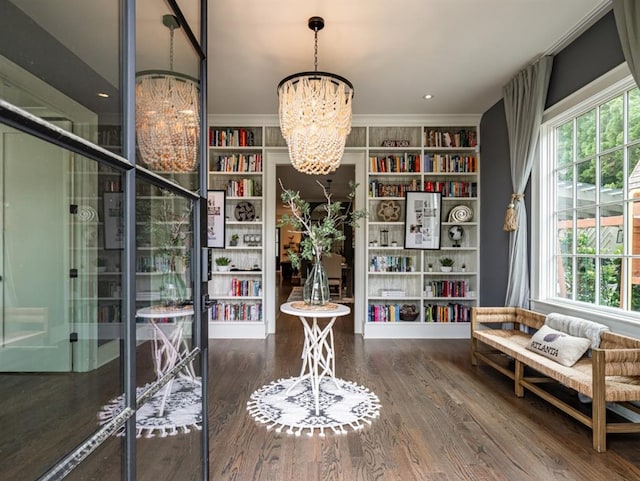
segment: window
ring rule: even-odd
[[[541,220],[540,231],[544,239],[539,264],[540,279],[538,296],[543,300],[564,304],[587,303],[596,310],[611,310],[640,313],[640,93],[633,80],[628,79],[588,99],[550,120],[543,127],[543,160],[541,169],[540,198]]]

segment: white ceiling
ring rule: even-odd
[[[602,0],[365,0],[244,0],[219,0],[210,2],[209,23],[209,114],[277,114],[277,85],[281,79],[295,72],[313,70],[313,33],[306,24],[310,16],[323,16],[326,28],[319,32],[318,69],[347,77],[355,87],[354,114],[482,114],[500,99],[502,86],[535,57],[546,52],[609,3]],[[429,93],[435,97],[429,101],[423,100],[422,96]]]
[[[540,54],[550,51],[570,35],[609,8],[610,0],[210,0],[209,5],[208,37],[209,71],[209,115],[277,115],[277,85],[282,78],[296,72],[313,70],[313,33],[306,24],[310,16],[323,16],[326,26],[319,33],[318,69],[349,78],[355,87],[354,114],[415,115],[448,114],[481,114],[500,99],[502,86],[520,70]],[[63,0],[44,2],[40,0],[10,0],[112,84],[118,86],[118,2]],[[163,0],[136,0],[137,70],[168,68],[169,35],[162,23],[162,15],[171,12]],[[199,61],[179,30],[175,42],[175,70],[196,76]],[[177,0],[198,37],[199,29],[196,0]],[[421,98],[428,92],[435,97],[429,102]]]

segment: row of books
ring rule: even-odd
[[[237,180],[228,180],[227,186],[227,190],[226,195],[230,197],[240,197],[261,196],[261,184],[253,179],[241,179]]]
[[[478,191],[477,186],[478,186],[477,182],[447,181],[425,181],[423,190],[427,192],[441,192],[443,197],[477,197]]]
[[[209,146],[216,147],[249,147],[255,145],[255,139],[254,132],[251,130],[243,128],[233,129],[217,129],[213,127],[209,129]]]
[[[468,290],[468,283],[464,280],[435,280],[428,283],[425,287],[425,297],[465,297]]]
[[[368,304],[368,321],[377,323],[382,322],[396,322],[405,321],[401,317],[401,310],[403,306],[402,304]]]
[[[431,173],[472,173],[477,172],[478,166],[477,157],[471,156],[452,155],[448,154],[444,155],[440,154],[425,154],[424,159],[424,172]]]
[[[470,322],[471,312],[471,307],[464,305],[455,303],[451,303],[446,305],[431,304],[427,304],[424,306],[425,310],[424,317],[425,322],[452,322],[456,323],[461,322]]]
[[[236,297],[258,296],[262,295],[261,281],[257,280],[242,280],[235,278],[231,278],[231,288],[228,295]]]
[[[121,322],[121,310],[119,302],[118,304],[101,305],[97,309],[97,323],[114,323]]]
[[[163,254],[136,255],[136,272],[142,273],[147,272],[170,272],[172,269],[172,260],[169,254],[161,253]]]
[[[376,172],[389,173],[420,172],[421,166],[421,158],[420,154],[413,154],[405,153],[398,155],[390,155],[382,157],[374,156],[370,156],[370,172]]]
[[[260,321],[262,318],[262,303],[247,304],[229,303],[219,301],[215,301],[211,309],[211,321]]]
[[[448,148],[455,147],[477,147],[477,135],[475,130],[461,129],[426,129],[424,145],[427,147],[444,147]]]
[[[262,172],[262,154],[251,154],[247,155],[241,154],[235,154],[231,155],[218,156],[217,162],[214,165],[214,172],[253,172],[258,173]]]
[[[391,183],[383,183],[377,180],[370,180],[368,193],[369,197],[404,197],[405,192],[410,191],[416,191],[420,190],[420,182],[418,179],[414,179],[409,182],[389,184]]]
[[[375,255],[370,257],[370,272],[411,272],[414,264],[414,260],[412,257],[404,256],[383,256]]]

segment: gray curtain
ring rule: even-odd
[[[505,110],[510,148],[510,156],[511,176],[513,192],[511,200],[517,219],[517,228],[510,233],[508,282],[505,302],[505,306],[529,307],[529,281],[527,235],[527,218],[523,195],[530,176],[532,166],[537,154],[540,128],[552,66],[553,57],[545,56],[520,72],[503,88]]]
[[[627,63],[637,85],[640,85],[640,3],[636,0],[613,0],[613,9],[617,28],[624,56]]]

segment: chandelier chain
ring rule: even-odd
[[[314,29],[315,46],[314,47],[314,66],[316,73],[318,70],[318,29],[316,26]]]
[[[175,30],[173,26],[170,26],[170,71],[173,71],[173,67],[174,61],[173,62],[174,54],[174,30]]]

